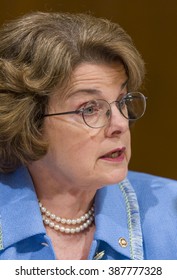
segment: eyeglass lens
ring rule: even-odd
[[[83,117],[84,120],[87,125],[93,128],[97,128],[105,126],[109,120],[111,116],[111,104],[115,103],[120,112],[126,119],[131,120],[136,120],[140,118],[141,118],[145,111],[146,105],[146,99],[143,94],[142,94],[138,92],[132,92],[134,93],[129,93],[119,101],[115,101],[110,104],[107,101],[103,100],[95,100],[88,102],[84,108],[82,113]]]

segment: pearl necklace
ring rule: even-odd
[[[78,233],[85,230],[86,229],[90,226],[91,226],[94,220],[94,206],[92,206],[88,212],[80,217],[76,219],[68,219],[62,218],[52,213],[45,208],[39,200],[39,205],[40,209],[44,224],[57,231],[59,231],[63,233],[72,234]],[[62,225],[66,225],[64,224],[71,226],[75,225],[75,227],[66,227]]]

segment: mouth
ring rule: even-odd
[[[125,156],[125,152],[126,148],[124,147],[120,148],[119,148],[109,152],[106,154],[100,157],[100,159],[111,161],[116,161],[116,162],[118,161],[119,162],[123,160]]]

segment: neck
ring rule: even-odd
[[[59,216],[65,217],[67,219],[71,219],[82,215],[90,209],[93,204],[94,198],[96,191],[95,189],[89,189],[85,187],[80,186],[78,187],[73,184],[68,184],[65,182],[61,182],[60,178],[55,177],[43,170],[40,170],[34,166],[29,166],[29,171],[31,175],[38,198],[41,202],[49,211],[54,213]],[[40,179],[38,174],[40,173]]]
[[[80,193],[74,196],[74,195],[69,193],[63,194],[64,193],[61,194],[59,193],[46,196],[43,192],[41,195],[38,191],[38,198],[44,206],[45,207],[52,213],[54,213],[59,216],[64,217],[67,219],[74,219],[77,217],[81,216],[85,213],[92,207],[94,199],[94,194],[89,196],[89,195],[84,193]]]

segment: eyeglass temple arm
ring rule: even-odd
[[[58,113],[44,114],[43,117],[53,116],[58,115],[62,115],[73,114],[77,114],[82,113],[82,110],[74,110],[76,111],[71,111]]]
[[[138,99],[142,99],[142,98],[146,100],[147,99],[149,98],[147,97],[143,95],[144,96],[125,96],[124,100],[125,99],[133,99],[137,98]]]

